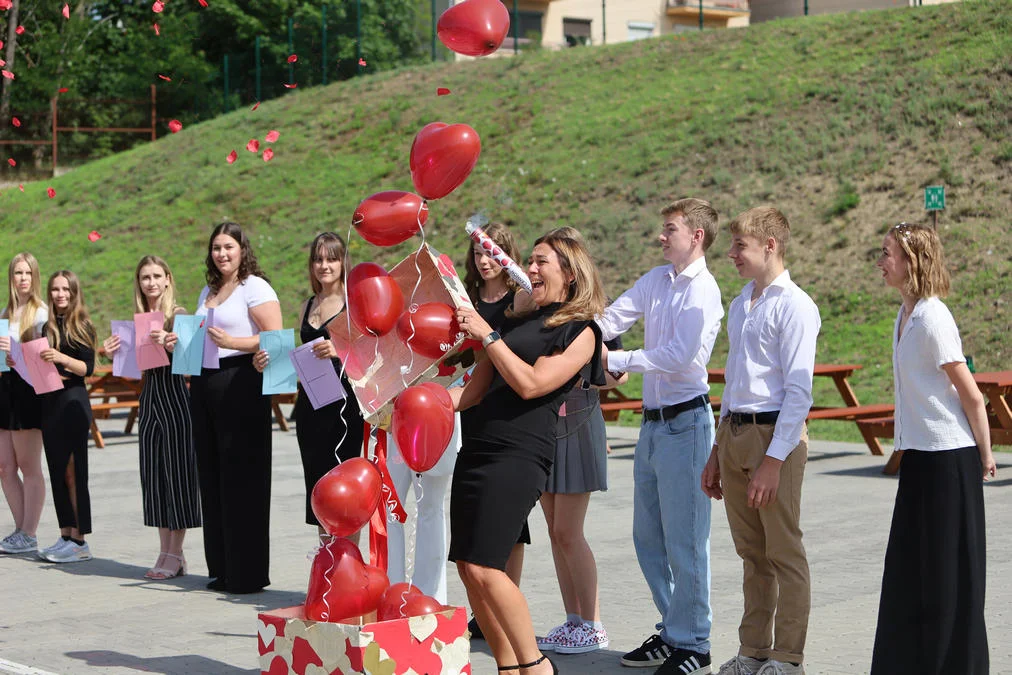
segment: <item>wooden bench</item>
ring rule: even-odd
[[[124,433],[128,434],[132,433],[133,426],[137,419],[139,406],[139,399],[131,399],[127,400],[118,400],[114,402],[106,402],[92,401],[91,405],[93,416],[91,424],[91,434],[97,448],[105,448],[104,439],[97,424],[96,419],[108,417],[111,410],[118,409],[128,409],[129,411]]]

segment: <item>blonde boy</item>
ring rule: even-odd
[[[766,206],[746,210],[729,224],[732,240],[729,255],[742,277],[750,280],[728,309],[729,346],[719,428],[701,481],[703,492],[715,499],[724,498],[732,538],[744,566],[744,613],[739,629],[739,655],[721,666],[720,675],[797,675],[804,672],[802,664],[810,606],[809,570],[800,527],[801,486],[807,455],[807,431],[805,421],[813,400],[811,395],[817,337],[821,324],[817,305],[790,278],[783,261],[790,234],[789,222],[778,209]]]

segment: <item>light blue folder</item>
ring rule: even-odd
[[[201,325],[205,317],[192,315],[181,314],[174,317],[173,330],[179,337],[172,355],[171,373],[177,375],[200,375],[202,366],[206,327]]]
[[[259,334],[261,350],[267,351],[269,356],[268,363],[263,372],[263,379],[262,394],[267,395],[286,393],[293,393],[297,391],[297,375],[294,367],[289,357],[289,353],[295,348],[294,329],[281,329],[283,330],[264,331]]]
[[[0,319],[0,336],[9,337],[9,319]],[[0,372],[7,372],[11,369],[6,365],[6,352],[0,351]]]

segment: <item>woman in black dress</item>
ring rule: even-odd
[[[312,490],[320,478],[341,462],[359,456],[363,443],[363,421],[356,397],[349,394],[353,389],[345,376],[341,380],[347,396],[316,410],[300,384],[295,406],[296,432],[303,465],[306,488],[306,523],[318,527],[321,538],[328,536],[313,512],[310,501]],[[318,235],[311,244],[309,259],[309,279],[314,295],[306,300],[300,308],[300,336],[303,344],[322,338],[312,349],[318,359],[330,359],[336,372],[340,373],[342,366],[328,332],[328,325],[339,316],[345,307],[344,274],[346,257],[346,244],[337,233],[326,232]],[[259,351],[254,360],[254,365],[261,371],[267,365],[267,351]],[[351,538],[357,542],[360,533],[356,532]]]
[[[450,391],[457,410],[478,407],[463,423],[463,444],[454,473],[451,495],[451,531],[450,560],[455,561],[471,605],[500,670],[517,670],[523,675],[540,675],[558,671],[538,649],[525,597],[505,573],[506,562],[525,521],[546,486],[555,452],[558,412],[569,390],[581,377],[594,384],[605,383],[600,361],[601,340],[592,318],[603,310],[605,297],[598,274],[582,242],[572,236],[569,227],[547,233],[535,243],[528,271],[532,283],[535,311],[506,319],[502,339],[474,309],[458,309],[458,323],[474,339],[481,340],[488,358],[477,365],[467,385]]]

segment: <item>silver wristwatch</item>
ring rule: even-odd
[[[482,347],[486,348],[492,343],[501,339],[500,333],[493,331],[482,340]]]

